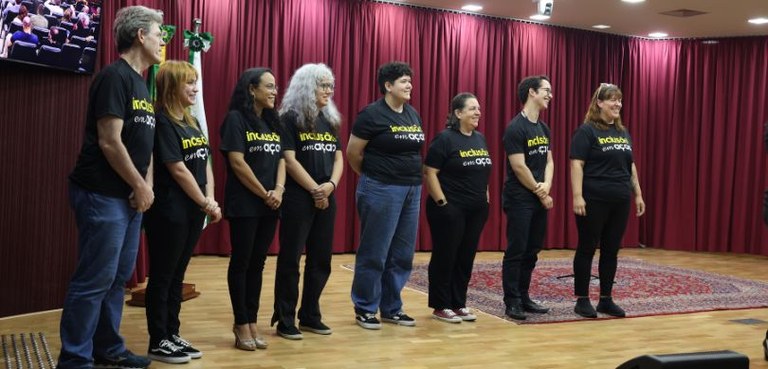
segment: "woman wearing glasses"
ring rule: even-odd
[[[295,340],[303,338],[301,330],[323,335],[331,334],[332,330],[322,322],[319,303],[320,296],[330,275],[336,204],[334,194],[343,172],[343,162],[341,142],[338,135],[341,122],[341,117],[332,100],[334,89],[334,77],[330,69],[324,64],[306,64],[297,70],[292,77],[280,109],[280,117],[283,131],[282,140],[287,173],[286,192],[281,212],[280,247],[276,272],[274,313],[271,324],[277,323],[277,333],[282,337]],[[298,314],[300,332],[295,326],[296,310],[299,293],[299,263],[302,251],[306,246],[306,258],[301,305]]]
[[[421,119],[417,111],[407,103],[411,98],[413,72],[406,63],[392,62],[380,66],[377,75],[379,90],[384,96],[366,107],[359,113],[353,126],[347,149],[347,156],[350,166],[360,177],[356,191],[357,207],[361,225],[359,246],[357,251],[351,295],[356,315],[356,323],[364,329],[381,329],[381,324],[375,315],[380,309],[382,321],[403,326],[415,326],[415,320],[403,312],[401,292],[411,273],[417,233],[421,194],[421,148],[424,142]]]
[[[262,284],[262,274],[267,252],[275,233],[285,182],[285,163],[282,157],[278,117],[275,107],[277,88],[274,75],[267,68],[251,68],[242,73],[234,90],[229,107],[229,111],[221,128],[221,150],[227,160],[227,180],[225,190],[225,215],[229,221],[232,250],[228,271],[228,283],[234,318],[235,347],[244,350],[266,349],[267,343],[259,336],[256,323]]]
[[[633,160],[632,139],[621,121],[622,92],[616,85],[602,84],[594,93],[583,124],[577,129],[572,139],[570,156],[573,203],[579,237],[577,249],[573,262],[576,303],[574,310],[576,314],[589,318],[597,318],[597,312],[617,317],[624,317],[626,312],[612,300],[612,289],[617,268],[617,257],[626,226],[630,208],[630,201],[633,193],[638,218],[644,213],[645,208],[636,167]],[[600,283],[600,296],[597,309],[593,308],[589,298],[589,284],[592,260],[598,244],[600,245],[599,275]]]

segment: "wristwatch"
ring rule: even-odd
[[[448,202],[444,199],[440,199],[436,201],[437,205],[441,207],[446,205],[447,203]]]

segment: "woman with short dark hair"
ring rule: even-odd
[[[356,192],[357,208],[361,223],[360,240],[357,252],[351,293],[357,324],[366,329],[381,329],[381,324],[375,315],[380,309],[383,322],[406,326],[415,326],[415,320],[403,312],[400,294],[411,273],[419,218],[421,191],[421,156],[420,151],[424,141],[421,118],[415,109],[407,103],[411,98],[413,72],[407,64],[399,62],[383,64],[379,69],[377,78],[380,91],[384,96],[366,107],[360,112],[353,126],[347,149],[347,155],[350,166],[360,177]]]
[[[432,252],[428,270],[429,280],[429,306],[433,308],[432,318],[453,323],[476,320],[476,316],[466,306],[467,292],[479,239],[488,216],[488,181],[491,171],[491,161],[484,136],[476,130],[481,116],[479,101],[471,93],[460,93],[452,99],[445,129],[432,140],[427,153],[424,166],[424,180],[430,196],[426,204],[426,212],[432,238]]]

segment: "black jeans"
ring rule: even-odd
[[[184,275],[194,249],[201,235],[205,215],[196,204],[183,193],[174,191],[168,193],[167,197],[155,204],[145,217],[144,222],[148,245],[150,263],[149,280],[146,290],[146,317],[151,346],[155,346],[162,340],[179,334],[180,323],[179,316],[182,298],[182,288]]]
[[[615,276],[617,268],[617,258],[620,247],[620,243],[626,228],[630,207],[629,201],[607,202],[587,200],[586,206],[587,216],[576,216],[576,223],[578,231],[578,244],[573,263],[575,295],[584,297],[589,295],[589,284],[591,273],[591,266],[596,247],[600,246],[599,272],[601,296],[611,296]]]
[[[334,196],[329,197],[329,207],[323,210],[316,208],[310,194],[302,189],[292,189],[292,193],[287,191],[283,202],[280,232],[280,248],[276,267],[274,312],[271,323],[279,321],[286,326],[294,326],[299,290],[299,267],[302,250],[306,249],[306,255],[301,305],[298,314],[298,321],[309,324],[321,322],[319,299],[331,272],[332,247],[336,209],[336,204]]]
[[[228,271],[228,282],[230,297],[234,315],[235,324],[240,325],[256,322],[259,308],[260,295],[262,286],[262,275],[268,249],[274,237],[278,218],[276,213],[257,217],[238,217],[229,219],[232,250]]]
[[[430,197],[426,204],[426,213],[432,237],[432,252],[428,270],[429,286],[428,305],[435,310],[466,308],[467,291],[470,280],[479,239],[488,217],[488,204],[484,201],[473,208],[465,208],[457,204],[449,203],[440,208]]]
[[[505,304],[508,308],[513,301],[518,301],[524,297],[528,297],[532,274],[538,259],[538,254],[542,247],[546,233],[547,219],[547,211],[541,204],[515,206],[505,209],[507,220],[507,244],[502,265],[502,281]]]

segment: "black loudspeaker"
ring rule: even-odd
[[[645,355],[634,358],[620,365],[617,369],[749,369],[749,358],[742,354],[729,350],[719,351],[658,355]]]

